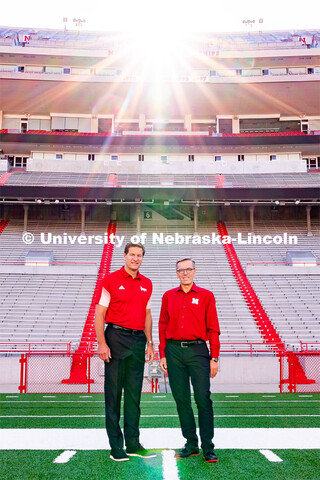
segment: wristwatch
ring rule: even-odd
[[[146,342],[149,344],[153,344],[153,342],[154,341],[150,340]]]
[[[211,358],[211,360],[212,360],[217,363],[218,363],[219,359],[215,357],[216,358]]]

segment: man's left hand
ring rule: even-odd
[[[214,378],[217,375],[218,371],[218,362],[216,362],[213,360],[211,360],[210,363],[210,378]]]
[[[147,363],[151,362],[154,358],[154,348],[153,344],[149,343],[147,344],[146,361]]]

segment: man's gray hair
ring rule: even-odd
[[[185,258],[178,260],[176,263],[176,271],[178,268],[178,264],[184,261],[191,261],[193,265],[193,268],[195,268],[195,261],[191,258]]]

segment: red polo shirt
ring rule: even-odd
[[[212,359],[219,356],[220,346],[219,336],[220,332],[214,297],[212,292],[203,288],[197,287],[194,282],[191,289],[187,294],[179,287],[168,291],[163,295],[159,323],[159,334],[160,342],[159,349],[161,358],[165,357],[165,347],[168,339],[179,340],[187,340],[202,339],[205,341],[209,340]]]
[[[144,330],[145,326],[146,312],[146,308],[152,292],[152,281],[138,272],[135,278],[128,274],[122,266],[122,268],[106,276],[102,282],[96,296],[96,303],[100,303],[103,287],[110,295],[110,299],[105,319],[106,323],[111,323],[131,329]]]

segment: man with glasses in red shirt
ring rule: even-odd
[[[139,436],[140,402],[145,360],[145,346],[147,340],[147,362],[152,361],[154,356],[152,337],[152,320],[150,306],[150,301],[152,290],[152,282],[146,277],[139,273],[139,269],[145,252],[144,245],[129,243],[125,246],[124,257],[125,265],[120,269],[106,276],[103,280],[97,295],[96,304],[95,326],[98,345],[98,355],[105,363],[105,394],[106,428],[111,448],[110,459],[117,461],[129,460],[129,456],[135,456],[147,458],[155,457],[155,453],[150,453],[141,446]],[[124,435],[126,446],[126,453],[123,448],[124,444],[123,435],[119,424],[122,389],[124,390]]]
[[[196,273],[195,262],[189,258],[184,258],[176,263],[177,276],[180,281],[180,286],[166,292],[163,296],[159,322],[160,354],[160,366],[163,372],[168,372],[170,385],[177,407],[182,433],[186,440],[185,446],[177,453],[176,458],[185,458],[199,454],[198,440],[195,421],[191,403],[190,378],[193,386],[194,396],[198,411],[201,446],[205,462],[218,462],[212,441],[214,434],[213,409],[210,397],[210,378],[214,378],[218,372],[218,360],[220,348],[219,336],[220,332],[215,303],[215,298],[211,291],[197,286],[193,281]],[[210,349],[210,354],[206,343],[209,339]]]

